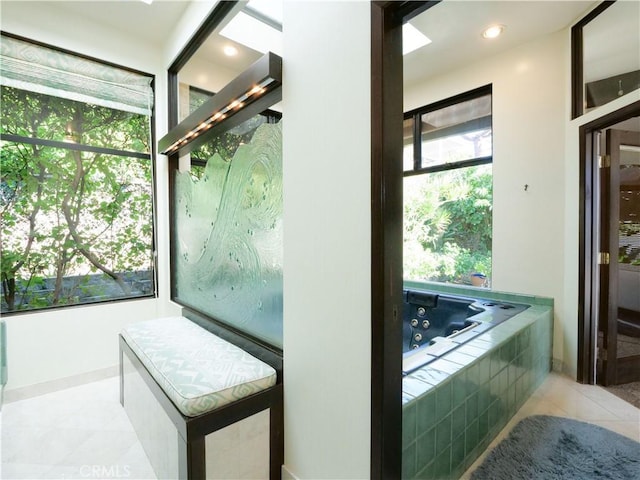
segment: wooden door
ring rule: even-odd
[[[613,129],[608,129],[606,133],[606,155],[600,157],[600,246],[598,255],[600,296],[599,309],[599,330],[602,335],[601,343],[598,382],[604,385],[613,385],[640,380],[640,346],[637,352],[620,351],[619,336],[621,330],[632,335],[640,334],[640,252],[631,244],[627,245],[622,237],[638,238],[640,244],[640,133]],[[634,292],[635,284],[621,283],[621,264],[624,272],[637,270],[638,280],[637,297]],[[620,317],[633,319],[637,313],[637,332],[634,331],[634,320],[630,324]],[[621,305],[621,301],[627,302],[635,297],[638,303]]]

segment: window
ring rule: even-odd
[[[491,87],[487,86],[405,114],[404,128],[404,278],[408,280],[423,280],[463,284],[486,285],[491,274],[492,214],[492,152]]]
[[[155,295],[151,137],[153,94],[151,77],[3,34],[2,39],[2,117],[0,129],[1,155],[0,207],[2,211],[1,262],[2,290],[2,313],[32,310]]]

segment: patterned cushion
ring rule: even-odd
[[[192,417],[215,409],[274,385],[276,381],[276,373],[274,369],[241,349],[218,337],[183,317],[168,317],[131,324],[122,331],[122,336],[164,391],[183,414]]]

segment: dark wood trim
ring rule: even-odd
[[[409,1],[401,2],[404,4],[397,7],[397,11],[395,13],[396,18],[401,18],[403,23],[405,23],[432,7],[439,3],[442,0],[437,0],[433,1]]]
[[[490,164],[492,163],[492,156],[487,157],[483,157],[460,161],[438,165],[432,167],[420,168],[417,169],[404,171],[404,176],[406,177],[428,173],[438,172],[463,168],[481,165]]]
[[[137,158],[147,160],[151,160],[152,154],[148,153],[116,149],[61,141],[10,134],[2,133],[0,136],[0,140],[4,141],[28,144],[74,151],[86,152],[131,158]]]
[[[371,6],[371,243],[371,436],[370,478],[376,480],[401,478],[402,472],[402,304],[402,224],[403,210],[402,201],[403,167],[402,163],[403,133],[403,93],[402,24],[413,16],[423,12],[440,2],[392,1],[372,1]]]
[[[238,1],[221,0],[215,7],[211,13],[190,39],[168,68],[168,99],[169,103],[168,116],[168,129],[169,131],[179,123],[178,112],[178,104],[179,100],[178,87],[178,73],[186,64],[231,11],[238,6]]]
[[[402,462],[402,410],[401,403],[402,381],[402,327],[401,323],[402,301],[402,126],[403,122],[401,18],[397,14],[401,2],[371,2],[371,78],[371,122],[372,127],[371,164],[371,316],[372,353],[371,360],[371,479],[401,478]]]
[[[164,152],[169,151],[174,154],[174,149],[170,147],[188,133],[210,118],[212,114],[221,112],[223,108],[235,102],[254,87],[269,79],[272,83],[266,87],[267,93],[260,95],[253,95],[243,101],[244,107],[232,109],[226,112],[224,119],[208,130],[202,130],[199,136],[195,135],[188,141],[184,145],[180,146],[179,155],[185,155],[219,131],[222,126],[226,129],[231,122],[237,124],[278,102],[281,97],[280,88],[282,81],[282,58],[270,52],[263,56],[221,89],[217,94],[210,98],[196,110],[181,121],[164,136],[159,141],[159,151]]]
[[[593,373],[594,366],[596,361],[594,340],[595,334],[595,306],[598,302],[595,296],[597,290],[595,273],[591,266],[594,264],[595,232],[593,227],[597,213],[594,195],[595,182],[597,167],[592,146],[592,138],[594,132],[616,124],[627,119],[640,115],[640,100],[628,105],[579,127],[579,255],[578,276],[579,280],[578,291],[578,351],[577,382],[594,384],[595,380]]]
[[[416,108],[405,113],[403,117],[408,118],[415,115],[420,115],[439,110],[451,106],[488,95],[492,95],[492,84],[488,84],[469,91],[423,106]]]
[[[583,44],[583,30],[585,26],[613,4],[617,0],[605,0],[597,6],[577,23],[571,28],[571,62],[572,108],[572,120],[584,114],[584,102],[583,79],[584,74],[583,65],[583,57],[584,53]]]
[[[594,306],[598,304],[593,297],[595,290],[595,273],[592,268],[594,261],[593,253],[595,248],[594,230],[593,226],[595,221],[593,200],[594,165],[593,138],[592,131],[588,132],[580,128],[580,137],[579,154],[581,159],[579,177],[579,238],[579,255],[578,276],[581,280],[579,286],[578,319],[578,335],[579,343],[577,363],[577,381],[591,384],[595,382],[593,367],[595,360],[594,352],[596,347],[594,327],[594,322],[583,320],[593,318],[595,313]]]

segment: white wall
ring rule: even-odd
[[[284,23],[283,135],[284,143],[284,282],[285,468],[298,478],[317,479],[342,478],[369,478],[370,446],[370,277],[370,7],[368,2],[312,2],[284,2]]]
[[[405,92],[405,111],[488,84],[493,84],[493,164],[494,186],[493,217],[493,265],[492,286],[495,290],[534,294],[552,297],[556,300],[556,311],[553,355],[557,362],[564,360],[563,337],[565,329],[564,289],[565,155],[566,88],[568,81],[565,65],[570,62],[564,47],[566,39],[563,32],[559,32],[431,80],[421,85],[409,88]]]
[[[169,302],[168,275],[168,219],[166,158],[160,155],[157,161],[157,210],[159,298],[102,305],[69,308],[46,312],[5,316],[7,324],[9,380],[7,391],[21,387],[52,381],[114,366],[118,363],[117,333],[128,323],[178,312],[177,308]],[[69,11],[59,12],[51,2],[2,2],[1,30],[156,75],[156,124],[161,132],[166,132],[167,116],[166,67],[161,47],[143,44],[138,40],[81,19],[69,18]]]

